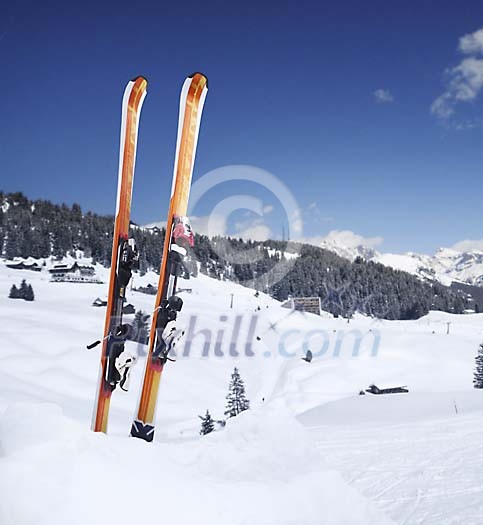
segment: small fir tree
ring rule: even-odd
[[[34,301],[35,298],[33,289],[31,285],[27,285],[27,286],[24,298],[27,301]]]
[[[20,286],[19,293],[19,297],[23,299],[25,299],[27,294],[28,294],[28,286],[25,279],[23,279]]]
[[[214,425],[214,421],[211,416],[208,410],[207,409],[205,416],[198,416],[201,420],[202,422],[200,431],[200,435],[205,435],[210,433],[214,431],[215,426]]]
[[[475,359],[475,365],[474,378],[473,382],[474,384],[474,388],[483,389],[483,342],[479,347],[477,355]]]
[[[226,398],[227,402],[225,413],[228,417],[236,417],[239,413],[249,409],[249,401],[246,396],[244,383],[237,368],[235,367],[231,377],[228,394]]]
[[[142,344],[146,344],[149,336],[149,320],[150,316],[143,311],[138,309],[135,314],[133,322],[133,339],[138,342]]]
[[[19,291],[15,284],[13,285],[12,286],[10,290],[9,297],[10,298],[15,298],[13,299],[19,298]]]

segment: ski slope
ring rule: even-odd
[[[0,315],[3,321],[0,360],[0,524],[131,523],[156,519],[181,524],[352,524],[483,523],[483,471],[481,463],[483,395],[472,388],[472,369],[478,344],[483,340],[483,315],[454,316],[436,311],[417,321],[379,321],[359,316],[350,321],[289,311],[269,297],[234,284],[212,280],[204,276],[180,282],[185,305],[179,322],[195,334],[189,356],[177,355],[177,362],[167,364],[161,384],[155,443],[149,444],[127,437],[136,403],[144,366],[142,355],[133,371],[129,393],[113,393],[108,436],[89,431],[99,364],[99,348],[88,351],[84,346],[102,335],[105,309],[90,306],[95,297],[104,298],[108,284],[49,283],[48,274],[8,269],[0,262]],[[228,384],[234,365],[241,371],[252,409],[231,420],[224,429],[200,438],[200,415],[209,409],[215,419],[222,419]],[[357,395],[371,383],[383,386],[409,385],[410,394],[386,396]],[[35,302],[7,299],[10,286],[24,278],[34,286]],[[155,297],[131,291],[128,298],[137,308],[150,313]],[[157,283],[155,274],[134,277],[134,287]],[[228,355],[235,325],[240,324],[236,347],[239,357]],[[309,346],[315,357],[310,365],[300,359]],[[206,335],[212,336],[207,357],[202,355]],[[244,356],[247,341],[255,355]],[[107,283],[107,271],[97,268],[102,279]],[[139,345],[129,342],[130,351],[137,353]],[[215,341],[224,355],[215,357]],[[357,339],[361,341],[357,354],[352,356]]]

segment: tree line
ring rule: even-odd
[[[234,238],[216,237],[195,234],[195,244],[187,259],[185,277],[196,276],[198,271],[213,278],[245,284],[255,279],[258,289],[281,301],[289,297],[320,296],[323,310],[349,318],[356,312],[387,319],[417,319],[432,309],[461,314],[466,308],[475,306],[470,290],[452,289],[434,281],[422,281],[416,276],[359,258],[352,262],[324,249],[309,245],[301,245],[299,255],[289,270],[286,266],[292,263],[285,258],[288,243],[271,240],[257,242]],[[45,200],[30,200],[21,193],[0,193],[0,244],[2,257],[10,260],[16,257],[57,258],[76,254],[77,249],[94,262],[108,267],[110,263],[114,218],[89,212],[84,213],[79,205],[54,204]],[[132,224],[131,231],[140,252],[140,271],[158,270],[161,261],[165,230],[157,228],[148,229]],[[284,276],[274,284],[267,281],[266,274],[273,268]],[[257,252],[257,261],[252,262],[250,253]]]

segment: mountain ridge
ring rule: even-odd
[[[324,249],[331,251],[344,258],[354,262],[359,256],[368,261],[376,262],[400,271],[404,271],[425,280],[436,280],[448,287],[454,282],[467,284],[475,286],[483,286],[483,251],[477,249],[462,251],[444,247],[439,248],[434,255],[419,254],[415,252],[398,253],[382,253],[371,247],[360,244],[351,246],[346,244],[339,238],[334,236],[328,241],[322,241],[318,246]]]
[[[411,273],[400,271],[373,261],[366,261],[361,256],[353,262],[321,247],[301,243],[296,255],[292,254],[286,242],[270,240],[256,242],[216,236],[210,238],[202,234],[195,234],[195,242],[185,262],[185,274],[196,276],[199,272],[219,280],[229,280],[270,294],[273,298],[283,301],[290,297],[320,297],[322,309],[348,318],[357,312],[380,318],[393,319],[416,319],[432,310],[460,313],[479,309],[471,290],[456,290],[443,285],[436,280],[423,280]],[[20,193],[7,194],[0,192],[0,245],[2,258],[11,260],[17,257],[42,259],[53,257],[57,260],[80,250],[94,262],[109,267],[112,245],[113,218],[83,211],[78,203],[71,207],[40,200],[32,201]],[[157,228],[151,230],[133,225],[130,232],[140,250],[140,268],[142,275],[149,270],[159,268],[163,249],[164,231]]]

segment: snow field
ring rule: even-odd
[[[97,435],[89,430],[99,362],[99,348],[87,352],[84,346],[102,336],[105,309],[90,306],[95,297],[104,297],[107,285],[50,283],[46,272],[12,271],[0,265],[0,315],[2,319],[0,368],[0,524],[123,523],[158,518],[180,523],[287,524],[483,523],[482,469],[474,467],[473,457],[482,442],[482,395],[472,389],[472,368],[478,345],[483,339],[483,315],[456,316],[435,312],[415,322],[379,321],[359,316],[350,321],[291,312],[269,297],[234,284],[212,280],[203,275],[181,283],[185,305],[179,321],[186,326],[195,321],[191,353],[166,366],[160,390],[155,443],[148,444],[127,437],[137,399],[144,366],[143,357],[134,369],[129,393],[115,392],[112,399],[109,435]],[[253,409],[228,422],[224,430],[200,438],[198,415],[209,409],[215,419],[222,419],[229,378],[234,366],[239,367]],[[410,394],[379,397],[356,395],[374,381],[379,387],[408,385]],[[7,300],[9,287],[24,278],[33,285],[36,301]],[[131,291],[127,300],[148,313],[152,310],[154,297]],[[241,316],[236,358],[227,354],[236,317]],[[302,361],[304,337],[317,330],[307,341],[315,356],[311,365]],[[133,278],[135,287],[158,281],[154,274]],[[363,338],[359,355],[352,357],[354,330]],[[211,330],[211,344],[208,357],[203,357],[204,331]],[[243,356],[244,343],[252,340],[254,357]],[[215,357],[213,347],[218,335],[224,357]],[[375,334],[380,338],[377,356],[371,355]],[[280,353],[280,341],[285,337],[284,353],[295,354],[290,359]],[[339,356],[333,356],[337,338],[342,338]],[[257,319],[252,338],[249,334],[254,315]],[[323,355],[317,355],[327,339],[329,343]],[[457,521],[464,507],[467,521]],[[132,352],[138,351],[136,343],[127,343]],[[101,278],[107,283],[107,272],[100,270]],[[230,310],[231,293],[235,304]]]

